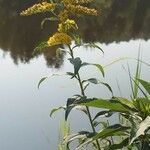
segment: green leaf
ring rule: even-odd
[[[121,103],[114,100],[97,99],[93,100],[89,100],[80,102],[79,105],[83,105],[91,107],[101,108],[106,109],[110,109],[108,110],[119,112],[130,113],[130,110],[124,107]]]
[[[76,134],[73,134],[69,135],[65,138],[65,142],[68,143],[73,141],[77,139],[83,139],[84,137],[84,139],[90,136],[92,134],[90,132],[86,131],[81,131]]]
[[[38,86],[38,90],[41,84],[42,82],[43,84],[43,80],[44,81],[49,77],[44,77],[39,81]]]
[[[125,98],[119,97],[113,97],[113,100],[116,100],[122,104],[125,108],[129,109],[134,112],[137,112],[137,110],[135,106],[132,101]]]
[[[83,82],[81,83],[88,82],[95,84],[99,84],[99,80],[95,78],[90,78],[86,80],[81,81]]]
[[[149,128],[150,126],[150,116],[147,116],[146,119],[141,122],[135,136],[132,138],[130,144],[132,144],[134,140],[140,136],[141,135],[145,135],[145,130]]]
[[[142,85],[148,93],[150,96],[150,82],[144,81],[146,80],[138,79],[137,79]]]
[[[102,74],[104,78],[105,75],[103,67],[99,64],[90,64],[96,66]]]
[[[38,86],[38,90],[41,84],[42,82],[43,84],[43,80],[44,81],[48,78],[55,76],[61,76],[61,74],[56,74],[58,73],[54,74],[51,74],[53,75],[46,77],[44,77],[39,81]],[[63,74],[62,73],[62,75],[63,75]]]
[[[89,43],[84,46],[86,47],[90,47],[99,49],[104,55],[104,52],[101,47],[100,48],[97,44],[93,43]]]
[[[121,136],[126,135],[126,131],[129,129],[131,128],[129,127],[123,126],[119,124],[115,124],[115,125],[110,126],[105,129],[104,129],[93,137],[93,140],[96,140],[100,138],[104,138],[103,139],[107,137],[114,136]]]
[[[93,120],[93,121],[99,117],[102,116],[108,117],[112,116],[113,112],[111,111],[101,111],[97,113]]]
[[[76,98],[68,98],[67,103],[66,107],[67,105],[66,109],[65,114],[65,120],[67,120],[69,115],[71,111],[75,106],[76,105],[72,105],[76,100]]]
[[[95,66],[102,74],[104,78],[105,74],[104,71],[103,66],[102,66],[99,64],[93,64],[85,62],[83,62],[81,66],[82,67],[90,65]]]
[[[99,82],[102,84],[108,88],[108,89],[112,94],[113,96],[113,92],[112,89],[109,84],[103,82]]]
[[[62,106],[57,108],[52,109],[50,113],[50,117],[52,117],[53,114],[61,109],[64,109],[65,111],[66,108]]]
[[[127,147],[129,144],[129,138],[127,138],[125,139],[119,143],[118,144],[114,144],[109,147],[109,150],[115,150],[120,149],[118,150],[125,148],[123,147]]]
[[[89,85],[89,83],[88,83],[85,85],[84,86],[83,90],[85,91]]]
[[[139,98],[135,100],[134,99],[133,103],[136,108],[139,112],[139,115],[143,118],[148,117],[146,116],[150,115],[150,101],[146,98]]]
[[[81,67],[82,66],[82,62],[80,58],[78,56],[77,58],[73,58],[75,59],[71,58],[69,59],[71,64],[73,64],[74,68],[74,74],[76,75]]]
[[[71,79],[75,77],[75,74],[71,72],[67,72],[66,74],[72,77],[71,78]]]

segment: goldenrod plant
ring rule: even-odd
[[[150,149],[150,136],[149,132],[150,122],[150,83],[139,78],[139,61],[138,61],[136,77],[137,78],[133,79],[130,74],[131,81],[135,83],[134,86],[134,96],[129,100],[125,98],[119,97],[114,96],[113,91],[110,86],[106,83],[98,79],[92,77],[92,78],[85,79],[80,75],[80,71],[83,67],[88,66],[93,66],[99,69],[102,77],[106,76],[105,75],[104,68],[101,64],[92,64],[87,62],[83,62],[79,57],[74,57],[74,50],[81,46],[89,46],[98,49],[103,52],[103,51],[99,46],[94,43],[83,43],[79,35],[78,36],[76,30],[80,28],[74,18],[86,15],[92,15],[96,17],[100,14],[95,8],[88,7],[90,3],[94,3],[94,0],[47,0],[34,5],[27,9],[21,12],[21,15],[26,16],[42,13],[49,13],[50,18],[44,18],[41,24],[42,28],[46,20],[47,21],[57,21],[57,31],[35,49],[40,50],[45,47],[50,47],[55,46],[60,47],[64,46],[66,52],[69,53],[70,58],[67,59],[73,65],[73,72],[65,72],[71,79],[76,79],[79,85],[81,93],[75,93],[75,95],[67,99],[66,106],[57,108],[52,110],[50,116],[55,112],[60,109],[65,109],[65,120],[67,120],[70,113],[72,109],[77,109],[82,111],[86,114],[89,119],[92,131],[80,131],[75,134],[67,134],[64,139],[66,149],[70,149],[69,145],[72,141],[77,140],[79,144],[76,148],[76,150],[87,147],[92,145],[94,147],[91,149],[102,150],[128,149],[130,150],[135,149],[142,150],[146,150]],[[91,98],[87,97],[86,92],[87,87],[91,84],[101,84],[108,88],[112,95],[109,99],[95,98]],[[107,121],[99,120],[98,117],[104,116],[107,118],[111,117],[114,113],[118,114],[122,116],[124,121],[112,125]],[[92,117],[89,107],[93,107],[100,108],[98,112],[95,117]],[[144,96],[142,97],[138,97],[138,89],[141,90]],[[38,86],[48,77],[43,77],[39,82]],[[101,130],[97,132],[96,127],[100,126]],[[61,145],[58,149],[62,149]],[[59,49],[60,52],[63,49]],[[140,88],[142,84],[143,88]]]
[[[42,26],[46,20],[56,20],[58,23],[58,27],[56,33],[53,34],[55,35],[50,36],[48,40],[44,44],[40,45],[38,49],[45,47],[56,46],[61,45],[65,45],[67,46],[69,51],[67,52],[70,54],[71,58],[69,58],[70,63],[74,66],[74,72],[67,72],[67,75],[71,76],[71,78],[76,78],[79,83],[79,84],[81,91],[81,97],[86,97],[85,95],[85,91],[88,84],[84,87],[83,83],[90,82],[98,82],[97,80],[92,78],[88,80],[82,80],[79,73],[80,68],[87,65],[93,65],[97,67],[102,73],[104,76],[104,71],[101,65],[97,64],[93,64],[83,63],[79,57],[75,58],[74,59],[74,55],[73,51],[77,46],[81,46],[81,41],[79,37],[73,34],[74,30],[78,30],[78,26],[76,22],[72,17],[78,15],[78,16],[83,15],[92,15],[96,16],[98,15],[98,11],[97,10],[93,8],[89,8],[85,6],[83,5],[85,5],[94,1],[95,0],[52,0],[48,1],[44,1],[40,3],[36,4],[25,10],[20,13],[23,16],[27,16],[35,14],[49,12],[51,16],[50,18],[45,18],[42,23]],[[68,99],[67,103],[66,114],[66,121],[68,116],[68,115],[72,106],[68,105],[72,100],[76,100],[80,98],[78,96],[75,98]],[[92,122],[92,118],[88,107],[86,107],[86,112],[89,118],[89,119],[93,132],[96,132],[95,128]],[[96,148],[100,150],[100,146],[98,140],[96,140]],[[71,47],[72,41],[75,41],[76,45],[76,46]],[[45,80],[47,78],[43,78],[39,83],[40,86],[41,82]],[[100,48],[94,44],[89,45],[95,47],[96,47]],[[104,84],[108,86],[106,83]]]

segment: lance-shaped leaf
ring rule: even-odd
[[[137,110],[133,103],[133,101],[127,99],[122,97],[113,97],[112,99],[117,101],[121,103],[124,107],[132,111],[137,112]]]
[[[140,135],[144,135],[145,134],[145,130],[149,128],[150,126],[150,116],[147,116],[146,119],[141,122],[135,136],[132,138],[130,144],[132,144],[134,140],[140,136]]]
[[[90,65],[95,66],[102,74],[104,78],[105,74],[103,66],[99,64],[95,64],[84,62],[83,62],[81,66],[82,67]]]
[[[98,133],[93,137],[91,138],[94,140],[96,140],[102,138],[103,139],[107,137],[114,136],[124,136],[128,134],[126,132],[129,128],[130,130],[130,127],[119,125],[121,124],[116,124],[111,126],[110,126],[105,129],[104,129]]]
[[[94,141],[99,139],[103,139],[111,136],[124,136],[126,135],[126,131],[129,129],[131,128],[129,127],[123,126],[119,124],[115,124],[115,125],[110,126],[104,129],[95,135],[96,134],[94,134],[82,144],[78,147],[75,149],[78,150],[82,148],[82,147],[88,144],[93,142]]]
[[[94,43],[90,43],[83,45],[86,47],[96,48],[99,49],[104,55],[104,52],[101,47]]]
[[[94,99],[96,100],[92,99],[92,100],[90,99],[86,101],[81,101],[81,102],[77,104],[81,105],[85,105],[86,106],[99,108],[106,109],[110,109],[108,110],[119,112],[130,113],[131,110],[126,108],[126,107],[123,106],[120,102],[113,100],[99,99]]]
[[[106,116],[104,117],[108,117],[113,116],[111,115],[115,112],[113,112],[109,110],[110,111],[101,111],[97,113],[93,120],[93,121],[99,117]]]
[[[86,80],[81,81],[83,82],[81,83],[88,82],[95,84],[99,84],[99,80],[95,78],[90,78]]]
[[[51,118],[53,114],[58,111],[62,109],[65,110],[66,110],[66,107],[62,106],[57,108],[52,109],[50,113],[50,116]]]
[[[70,112],[70,111],[76,106],[72,105],[76,99],[74,98],[68,98],[67,103],[65,114],[65,120],[69,119],[68,118],[68,116]]]
[[[150,82],[144,81],[146,80],[138,79],[137,79],[142,85],[148,93],[150,96]]]
[[[112,94],[113,96],[113,91],[111,87],[108,83],[103,82],[99,82],[102,84],[108,88],[108,89]]]
[[[43,82],[49,77],[44,77],[41,79],[40,80],[38,84],[38,90],[40,86],[42,82]]]
[[[104,78],[105,75],[104,70],[104,69],[100,64],[90,64],[98,68],[102,74]]]
[[[38,90],[41,84],[42,83],[47,79],[54,76],[61,76],[61,74],[52,74],[52,75],[45,77],[41,78],[38,84]]]
[[[67,142],[68,143],[73,141],[77,139],[81,139],[85,138],[83,139],[88,138],[94,135],[93,134],[93,133],[86,131],[81,131],[79,132],[78,133],[69,135],[64,138],[65,142]]]

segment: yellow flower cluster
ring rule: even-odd
[[[86,4],[91,2],[95,0],[61,0],[61,3],[53,3],[45,2],[45,1],[34,5],[26,10],[21,12],[21,15],[26,16],[34,14],[46,12],[52,10],[54,10],[56,7],[56,5],[61,6],[61,5],[64,6],[62,10],[59,13],[58,11],[58,15],[54,13],[58,18],[60,22],[58,25],[58,32],[56,32],[53,36],[49,38],[47,42],[48,46],[53,46],[61,44],[71,44],[72,39],[71,36],[67,35],[70,33],[68,31],[71,29],[78,29],[78,27],[75,21],[69,19],[69,15],[70,13],[77,14],[82,14],[95,15],[96,17],[97,13],[98,15],[97,10],[88,8],[88,7],[81,6],[82,4]]]
[[[97,16],[98,14],[97,10],[88,8],[80,5],[75,5],[70,4],[66,5],[67,10],[71,12],[71,13],[78,14],[84,14],[93,15]]]
[[[65,33],[60,33],[59,32],[55,33],[52,37],[51,36],[47,42],[48,46],[53,46],[61,44],[71,44],[72,38],[68,35]]]
[[[68,19],[69,15],[69,12],[68,11],[64,9],[65,10],[63,10],[59,13],[58,17],[60,21],[60,22],[64,22]]]
[[[44,2],[40,3],[34,5],[26,10],[21,12],[20,14],[24,16],[28,16],[33,14],[42,13],[48,11],[52,10],[50,9],[55,9],[56,4],[52,3]]]
[[[69,4],[85,4],[90,3],[95,0],[61,0],[64,2],[62,3]]]
[[[60,23],[58,27],[58,31],[61,32],[66,32],[70,30],[71,29],[78,29],[78,27],[75,21],[73,20],[67,19],[64,23]]]

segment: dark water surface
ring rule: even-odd
[[[0,150],[56,150],[56,146],[58,141],[58,133],[60,119],[62,121],[63,111],[59,112],[52,118],[49,117],[50,110],[54,107],[64,105],[67,98],[79,93],[78,86],[75,81],[71,81],[65,76],[59,77],[55,77],[46,81],[38,91],[37,84],[40,78],[54,73],[58,73],[62,74],[71,69],[71,65],[67,62],[68,55],[66,54],[62,55],[58,60],[55,49],[48,49],[42,54],[33,55],[33,50],[39,42],[47,39],[55,30],[55,24],[48,22],[45,24],[44,29],[41,30],[40,25],[43,16],[20,17],[17,13],[36,2],[36,0],[28,0],[24,1],[16,0],[11,1],[5,0],[0,0],[0,119]],[[80,48],[75,52],[76,56],[80,56],[85,61],[106,65],[115,60],[124,57],[137,58],[139,47],[142,51],[142,56],[144,61],[150,64],[150,9],[149,0],[100,0],[102,1],[97,0],[96,6],[100,11],[100,17],[96,18],[87,18],[78,20],[82,37],[84,42],[93,41],[97,42],[100,47],[105,51],[104,57],[99,50]],[[130,64],[132,72],[134,72],[136,61],[132,59],[127,59],[106,68],[106,79],[102,78],[98,71],[91,67],[88,71],[82,70],[82,75],[86,78],[93,76],[110,83],[113,88],[116,95],[120,95],[128,97],[130,96],[129,80],[126,72],[123,68],[127,68],[127,62]],[[88,127],[86,119],[83,123],[83,116],[81,116],[79,112],[73,111],[70,117],[72,127],[75,132],[80,129],[84,130]],[[94,86],[89,87],[88,92],[88,96],[109,97],[110,95],[109,91],[101,86]],[[142,78],[150,81],[150,76],[149,67],[145,65],[142,65]],[[117,85],[117,80],[121,88],[121,92],[118,92]]]

